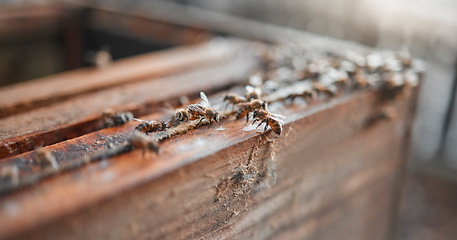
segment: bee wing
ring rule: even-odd
[[[262,94],[262,90],[260,88],[251,86],[249,85],[248,85],[245,87],[246,91],[246,95],[251,95],[249,94],[255,93],[259,98]]]
[[[189,105],[188,108],[190,111],[195,112],[199,114],[204,115],[206,113],[202,105],[196,104],[191,104],[193,105]]]
[[[284,123],[284,120],[282,120],[286,118],[286,117],[282,115],[278,114],[270,113],[272,119],[273,119],[279,122],[280,123]]]
[[[211,108],[211,106],[207,97],[205,93],[204,92],[200,92],[200,96],[203,101],[202,103],[207,106],[204,107]]]
[[[136,121],[144,122],[146,121],[141,119],[135,118],[131,118]]]
[[[245,88],[245,89],[247,93],[248,94],[249,94],[255,91],[255,88],[249,85],[248,84]]]
[[[273,119],[280,123],[284,124],[285,122],[283,120],[273,117],[271,118]]]
[[[278,114],[270,113],[272,116],[276,118],[280,118],[285,119],[286,117],[282,115]]]
[[[262,92],[260,88],[254,88],[254,91],[258,94],[256,95],[260,95],[258,96],[262,95]]]

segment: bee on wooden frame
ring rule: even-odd
[[[113,59],[111,52],[111,50],[109,46],[103,46],[102,48],[96,51],[87,52],[84,57],[84,62],[93,66],[98,67],[100,68],[105,67],[112,63]]]
[[[289,93],[286,97],[285,100],[291,100],[289,101],[294,102],[295,99],[299,97],[303,98],[303,99],[308,101],[314,97],[315,95],[315,93],[311,90],[307,90],[305,91]]]
[[[102,120],[105,128],[123,125],[124,124],[128,122],[133,120],[133,114],[130,112],[115,112],[114,110],[110,109],[105,111],[104,111],[102,115]]]
[[[257,87],[253,87],[249,85],[248,85],[245,87],[246,91],[246,100],[249,101],[255,99],[260,99],[262,94],[262,93],[261,89]]]
[[[59,166],[56,159],[52,154],[52,153],[45,149],[41,147],[40,147],[36,149],[34,153],[34,158],[37,163],[43,168],[49,167],[49,166],[55,169],[56,171],[59,167]]]
[[[316,93],[316,92],[313,88],[312,82],[308,81],[301,81],[294,84],[287,88],[286,89],[286,93],[287,93],[284,99],[279,99],[282,100],[290,100],[290,102],[294,102],[296,98],[300,97],[307,101],[315,97]]]
[[[1,167],[0,174],[0,183],[9,183],[14,186],[17,186],[19,182],[19,170],[17,166],[15,165],[5,165]]]
[[[159,153],[160,150],[158,141],[156,139],[149,137],[145,134],[141,132],[137,131],[134,131],[132,135],[131,142],[131,143],[136,149],[140,149],[145,153],[147,153],[147,151],[153,151],[157,153]]]
[[[386,74],[385,79],[386,77],[386,87],[389,89],[397,90],[403,88],[405,84],[405,77],[399,72],[391,72],[393,73]]]
[[[403,74],[399,72],[392,72],[384,75],[385,79],[384,87],[385,91],[389,97],[397,97],[404,90],[407,85],[409,86],[405,80],[405,76],[403,76]]]
[[[134,120],[142,122],[136,127],[135,127],[134,131],[139,131],[145,133],[146,135],[149,133],[153,132],[162,131],[166,129],[168,124],[164,121],[158,121],[154,120],[150,121],[140,120],[142,119],[133,118]]]
[[[202,104],[193,104],[189,105],[186,109],[181,109],[176,112],[173,117],[172,121],[182,122],[184,121],[195,120],[199,119],[199,123],[205,119],[210,123],[214,121],[221,124],[220,116],[218,112],[212,108],[206,95],[204,92],[200,92],[200,96],[202,100]]]
[[[261,100],[255,99],[248,102],[238,104],[239,108],[236,115],[236,119],[240,119],[246,116],[246,122],[250,121],[249,120],[249,113],[254,111],[263,109],[264,110],[266,109],[267,103]]]
[[[246,98],[245,98],[234,93],[229,93],[224,97],[224,101],[227,101],[227,107],[230,103],[233,106],[237,104],[243,103],[247,101]]]
[[[360,89],[364,89],[368,87],[369,85],[368,76],[363,69],[359,68],[356,72],[354,76],[355,86],[356,88]]]
[[[278,114],[269,113],[268,111],[264,110],[258,110],[253,112],[253,119],[254,117],[253,125],[256,121],[260,121],[260,124],[255,128],[257,128],[263,123],[265,123],[265,126],[264,131],[266,131],[268,127],[269,126],[276,134],[281,135],[282,131],[282,125],[284,121],[278,118],[284,118],[286,117]]]
[[[328,96],[333,97],[338,94],[339,90],[337,86],[333,84],[327,85],[325,85],[320,82],[314,82],[313,84],[313,88],[319,93],[323,93],[327,95]]]

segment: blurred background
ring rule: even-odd
[[[457,1],[447,0],[386,0],[382,1],[368,0],[287,0],[280,1],[264,0],[191,0],[157,1],[138,0],[134,1],[78,0],[46,1],[10,1],[0,0],[1,7],[64,2],[81,5],[95,6],[132,14],[159,16],[163,18],[180,18],[174,13],[169,13],[177,6],[184,6],[190,11],[205,9],[214,13],[231,15],[267,23],[360,43],[368,46],[398,50],[409,50],[414,57],[424,59],[427,63],[427,74],[421,86],[419,103],[415,120],[411,159],[398,217],[396,239],[457,239],[457,166],[457,105],[455,96],[457,83]],[[0,41],[0,85],[5,85],[83,66],[89,63],[61,57],[59,51],[72,51],[71,47],[61,44],[60,38],[75,39],[71,34],[61,34],[51,38],[40,37],[28,38],[26,29],[18,29],[17,34],[23,36],[21,42],[3,35]],[[113,60],[145,52],[159,50],[179,44],[179,42],[151,42],[147,44],[119,36],[114,36],[93,32],[89,28],[84,35],[87,48],[85,52],[105,50],[111,52]],[[0,25],[0,33],[11,26]],[[0,14],[0,19],[7,16]]]

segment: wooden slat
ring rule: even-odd
[[[80,10],[80,8],[74,7],[71,8],[56,4],[47,4],[43,5],[27,6],[28,7],[20,6],[3,6],[0,10],[0,42],[22,41],[37,36],[55,36],[62,26],[64,22],[73,16],[75,16],[68,13],[74,13]]]
[[[161,142],[161,155],[135,151],[92,163],[72,172],[63,173],[39,182],[34,186],[15,191],[0,198],[0,238],[28,239],[223,239],[389,239],[393,212],[404,168],[417,93],[416,88],[413,95],[403,95],[393,100],[386,100],[381,94],[367,91],[349,93],[324,103],[317,101],[307,106],[293,105],[278,113],[288,116],[283,135],[277,139],[271,131],[263,134],[247,130],[244,121],[224,121],[225,131],[218,131],[215,124]],[[70,100],[30,112],[34,120],[26,121],[27,114],[18,114],[21,118],[9,118],[9,124],[20,122],[30,131],[34,123],[45,131],[31,132],[29,136],[49,138],[57,135],[60,140],[74,136],[74,132],[85,133],[95,129],[101,111],[110,106],[133,110],[137,113],[150,113],[157,109],[158,102],[174,100],[179,96],[193,94],[205,88],[212,92],[242,81],[241,77],[256,63],[253,59],[235,56],[213,66],[201,67],[190,75],[182,74],[178,76],[152,81],[147,80],[101,91],[73,95]],[[130,123],[120,127],[101,130],[45,147],[61,162],[77,161],[79,157],[108,147],[109,143],[124,142],[136,124]],[[34,152],[28,152],[0,161],[0,167],[14,162],[21,169],[20,177],[40,171],[32,159]],[[397,119],[383,120],[377,118],[384,106],[393,106],[397,113]],[[155,113],[142,118],[147,119],[168,119],[168,113]],[[301,40],[307,37],[302,35],[279,34],[274,40],[297,36]],[[229,27],[224,30],[235,32],[245,26]],[[267,33],[285,33],[271,27]],[[11,147],[17,140],[0,145]],[[178,85],[189,90],[184,91],[172,87]],[[149,89],[169,90],[151,93]],[[34,142],[27,146],[31,149],[38,143]],[[242,32],[246,34],[266,36],[262,34]],[[50,125],[45,119],[53,119]],[[72,122],[74,115],[79,120]],[[22,138],[25,147],[28,141]],[[198,83],[188,79],[199,79]],[[9,156],[17,153],[7,152]]]
[[[139,150],[87,166],[78,171],[60,175],[42,182],[33,187],[7,195],[0,200],[0,205],[5,209],[0,216],[0,233],[4,236],[10,236],[26,229],[36,229],[17,237],[22,238],[33,237],[37,239],[120,238],[176,239],[242,237],[265,239],[289,235],[312,239],[314,235],[326,238],[366,239],[367,232],[360,230],[356,224],[336,225],[335,231],[326,231],[326,226],[330,226],[341,219],[341,214],[357,213],[350,217],[352,223],[364,224],[370,231],[379,233],[379,239],[388,237],[388,224],[392,213],[388,208],[392,203],[397,187],[397,176],[404,172],[397,170],[406,163],[403,155],[405,139],[411,128],[411,118],[417,94],[398,98],[392,103],[386,102],[378,93],[366,91],[334,99],[324,104],[317,104],[311,107],[295,106],[282,112],[288,117],[283,135],[270,143],[265,134],[243,130],[244,121],[224,121],[225,131],[216,131],[217,126],[204,127],[182,136],[172,138],[162,143],[162,155],[144,154]],[[120,132],[115,134],[113,129],[107,129],[51,146],[46,148],[51,151],[65,150],[77,154],[87,150],[72,149],[71,144],[90,146],[104,136],[115,136],[131,130],[135,125],[129,124],[120,128]],[[396,120],[382,120],[366,125],[369,120],[376,116],[385,104],[393,104],[398,115]],[[367,215],[372,206],[371,200],[383,195],[379,209],[373,216]],[[366,222],[376,218],[381,224],[368,226]],[[148,117],[157,119],[165,116],[153,115]],[[25,154],[17,157],[29,158]],[[266,134],[272,139],[271,131]],[[302,230],[301,225],[309,227]],[[321,218],[313,218],[320,214]]]
[[[23,112],[41,106],[47,105],[67,99],[71,97],[118,85],[129,83],[143,79],[154,78],[174,73],[181,72],[201,66],[217,64],[235,54],[240,50],[241,43],[235,41],[231,44],[216,41],[209,44],[206,42],[198,45],[181,47],[174,49],[153,53],[138,56],[117,61],[103,68],[92,68],[94,67],[71,71],[27,82],[5,87],[0,89],[0,117],[5,117],[13,114]]]
[[[335,53],[345,54],[348,50],[367,51],[371,51],[372,49],[354,42],[331,38],[291,28],[269,24],[259,21],[227,14],[220,12],[204,9],[190,5],[186,5],[170,1],[159,0],[152,2],[139,2],[133,7],[121,9],[109,4],[75,2],[76,5],[102,10],[110,12],[135,16],[139,16],[157,21],[171,22],[185,26],[191,26],[206,29],[213,32],[226,34],[239,37],[253,40],[268,41],[274,43],[296,43],[302,46],[307,46],[314,50],[318,49],[328,51]],[[173,12],[173,14],[168,13]]]
[[[159,21],[155,19],[129,15],[98,9],[90,9],[87,20],[90,24],[87,26],[92,29],[101,30],[133,37],[140,39],[156,42],[162,42],[168,44],[182,45],[183,44],[199,43],[212,37],[212,33],[204,29],[193,26],[185,26]]]
[[[214,53],[212,63],[201,64],[198,69],[195,62],[187,62],[192,65],[197,69],[173,76],[148,80],[86,94],[46,107],[15,115],[0,120],[0,158],[14,155],[23,152],[32,150],[37,146],[44,146],[87,133],[102,128],[101,113],[108,108],[127,109],[141,115],[157,111],[161,103],[165,102],[174,103],[182,96],[197,96],[200,91],[212,92],[234,84],[244,82],[246,74],[257,65],[254,56],[238,53],[248,46],[235,44],[231,49],[222,51],[223,55]],[[172,59],[180,62],[174,54],[198,54],[197,49],[206,51],[208,47],[200,46],[195,49],[187,51],[176,51],[170,58],[170,70]],[[108,80],[112,73],[107,72],[105,80]],[[148,65],[147,59],[142,59],[141,63]],[[61,84],[57,82],[46,83],[52,85]],[[154,66],[159,72],[163,71],[158,66]],[[135,69],[134,60],[130,66]],[[80,88],[88,88],[83,83]],[[80,75],[74,77],[79,80]],[[186,57],[181,55],[181,59]],[[199,57],[189,57],[194,59]]]

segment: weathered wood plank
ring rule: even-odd
[[[14,6],[3,6],[0,10],[0,43],[22,40],[26,40],[32,37],[41,36],[55,36],[62,27],[63,24],[71,15],[67,13],[79,11],[78,7],[71,8],[56,4],[52,4],[48,5],[36,5],[32,7]]]
[[[87,21],[91,22],[90,23],[89,27],[93,29],[99,29],[125,35],[156,42],[163,42],[169,44],[179,45],[186,44],[198,43],[211,38],[213,34],[207,30],[194,26],[171,24],[173,23],[159,21],[155,19],[143,17],[139,15],[129,15],[121,13],[98,9],[90,9]]]
[[[116,61],[109,65],[103,68],[96,68],[92,67],[70,71],[26,82],[4,87],[0,89],[0,117],[4,117],[19,113],[38,107],[61,101],[75,96],[97,91],[110,87],[147,79],[155,78],[186,71],[203,66],[210,66],[216,64],[220,64],[240,51],[245,44],[240,41],[233,41],[229,44],[223,41],[214,41],[210,43],[206,42],[198,45],[180,47],[173,49],[133,57]]]
[[[413,95],[403,95],[389,102],[379,93],[367,91],[351,92],[326,102],[290,106],[280,113],[288,116],[282,137],[273,139],[273,133],[260,134],[245,127],[244,121],[225,121],[225,131],[216,131],[217,126],[204,127],[182,136],[174,137],[163,142],[160,155],[135,151],[92,163],[75,171],[60,174],[39,182],[34,186],[13,192],[0,198],[0,238],[27,239],[90,239],[94,238],[111,239],[127,238],[172,239],[230,238],[237,239],[346,239],[389,238],[390,224],[401,177],[404,172],[406,146],[409,142],[412,117],[417,89]],[[107,106],[114,106],[144,114],[153,112],[161,101],[170,101],[183,94],[183,90],[176,89],[151,95],[146,88],[161,89],[157,81],[147,80],[95,93],[76,94],[68,101],[32,111],[35,120],[58,118],[66,123],[39,124],[41,129],[51,129],[47,138],[56,135],[62,140],[78,130],[79,135],[94,130],[100,113]],[[102,130],[45,147],[61,161],[72,161],[78,157],[107,147],[109,142],[123,142],[136,124],[130,123],[121,127]],[[254,65],[255,61],[235,57],[223,61],[223,67],[206,66],[189,77],[197,80],[203,71],[205,80],[198,83],[185,81],[185,74],[166,79],[172,82],[164,88],[176,85],[195,88],[184,91],[192,94],[205,89],[222,89],[233,83],[242,82],[241,78],[227,80]],[[268,36],[276,42],[296,35],[299,42],[307,35],[279,34],[289,32],[272,28],[248,34],[241,25],[224,30],[265,37],[265,33],[276,33]],[[13,158],[3,159],[0,165],[16,162],[21,169],[21,175],[39,171],[31,159],[34,153],[28,152]],[[385,106],[396,108],[397,118],[393,120],[377,119]],[[156,113],[143,118],[148,119],[167,119],[169,114]],[[81,104],[88,103],[87,97],[97,103],[88,110],[80,108]],[[81,130],[66,118],[81,115],[76,124]],[[46,131],[29,133],[34,136],[46,136]],[[222,80],[212,84],[211,75]],[[66,116],[52,115],[63,110]],[[209,23],[214,27],[222,22],[216,21]],[[217,16],[211,19],[228,20]],[[118,93],[132,93],[126,97]]]
[[[253,40],[268,41],[274,43],[296,43],[303,46],[308,46],[312,49],[316,49],[345,54],[347,50],[367,51],[371,51],[372,49],[354,42],[346,41],[286,27],[269,24],[263,22],[227,14],[220,12],[204,9],[190,5],[186,5],[170,1],[155,1],[154,3],[148,2],[139,2],[132,8],[126,8],[122,9],[111,6],[107,4],[97,3],[77,3],[87,8],[87,6],[105,10],[109,12],[139,16],[157,21],[171,22],[185,26],[191,26],[203,28],[217,33],[221,33]],[[168,14],[172,12],[175,14]]]
[[[305,107],[296,106],[282,113],[288,116],[283,136],[269,143],[264,134],[242,130],[244,121],[229,121],[223,124],[227,130],[220,132],[215,130],[217,126],[204,127],[182,136],[169,139],[162,144],[162,154],[157,156],[136,151],[84,167],[79,171],[63,174],[40,183],[34,187],[13,193],[0,199],[0,205],[6,210],[0,214],[0,233],[5,236],[50,223],[18,237],[55,238],[141,238],[160,239],[164,237],[178,239],[209,237],[213,238],[264,235],[258,239],[284,234],[311,238],[318,235],[325,239],[329,235],[357,232],[353,224],[326,234],[323,227],[341,219],[340,208],[329,207],[340,204],[356,211],[360,203],[368,210],[374,195],[386,194],[380,207],[391,205],[393,190],[397,188],[395,176],[401,173],[396,169],[404,163],[403,144],[411,125],[409,118],[414,102],[413,96],[404,96],[391,103],[387,102],[377,93],[366,91],[334,99],[324,104]],[[363,223],[369,219],[378,218],[386,223],[373,226],[371,230],[387,236],[387,219],[391,217],[389,209],[383,209],[368,218],[362,210],[353,216],[355,222]],[[385,104],[391,104],[398,112],[397,120],[382,120],[366,125],[369,120],[376,116]],[[323,220],[306,217],[321,212]],[[365,239],[367,232],[360,233],[352,239]],[[303,232],[299,227],[302,223],[311,225]],[[84,141],[86,135],[69,141]],[[293,223],[291,228],[287,230],[287,219]],[[382,179],[395,179],[381,184]],[[275,217],[285,220],[284,226]]]
[[[147,114],[157,111],[160,104],[167,102],[173,104],[182,96],[191,96],[196,97],[200,91],[213,92],[244,81],[247,74],[251,69],[257,66],[257,61],[253,55],[238,53],[248,46],[234,43],[232,47],[213,56],[211,63],[206,66],[202,64],[198,69],[196,65],[194,70],[168,77],[154,78],[136,83],[132,83],[78,96],[65,101],[42,108],[0,119],[0,158],[11,156],[23,152],[32,150],[37,146],[44,146],[91,132],[102,127],[101,113],[108,108],[130,110],[140,115]],[[187,52],[177,51],[183,54],[197,54],[201,51]],[[142,64],[148,59],[142,59]],[[197,62],[187,62],[192,65]],[[201,45],[199,48],[208,49]],[[173,56],[174,60],[179,56]]]

